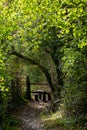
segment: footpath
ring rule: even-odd
[[[40,112],[44,111],[44,110],[48,104],[46,103],[40,102],[32,101],[30,102],[26,105],[22,107],[20,107],[16,112],[15,110],[14,116],[15,116],[22,121],[22,125],[21,130],[45,130],[43,124],[43,123],[40,116]]]

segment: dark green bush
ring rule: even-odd
[[[84,54],[80,53],[82,52],[74,51],[73,49],[69,50],[71,49],[67,50],[71,52],[68,53],[64,55],[66,56],[63,58],[64,65],[63,66],[63,72],[65,73],[64,84],[64,90],[62,95],[63,95],[64,112],[66,118],[67,117],[72,119],[71,122],[74,121],[75,125],[77,121],[77,124],[83,125],[85,124],[85,120],[87,116],[87,101],[86,103],[87,99],[87,88],[86,90],[87,83],[86,79],[87,75],[87,60]]]

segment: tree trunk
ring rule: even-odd
[[[26,94],[26,99],[31,100],[31,96],[30,85],[30,81],[29,76],[27,76],[26,81],[26,87],[27,85]]]
[[[58,58],[53,56],[55,55],[51,55],[52,58],[56,68],[57,77],[57,81],[56,82],[55,87],[57,91],[58,96],[61,100],[61,90],[63,87],[62,73],[60,68],[59,67],[59,61],[56,59]]]

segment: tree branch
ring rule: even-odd
[[[45,75],[49,84],[51,91],[54,92],[55,90],[54,86],[52,82],[51,76],[47,69],[45,68],[47,67],[45,67],[38,62],[37,60],[33,60],[33,59],[25,56],[21,54],[14,50],[14,47],[10,52],[9,54],[12,55],[14,55],[25,60],[26,62],[27,60],[30,64],[35,65],[37,65],[40,69]]]

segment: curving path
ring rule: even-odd
[[[47,104],[42,102],[38,103],[34,101],[33,101],[29,103],[24,107],[22,109],[21,107],[19,111],[19,108],[17,113],[16,111],[16,116],[20,119],[22,120],[22,126],[21,130],[45,130],[43,124],[43,123],[40,117],[40,112],[44,110]]]

